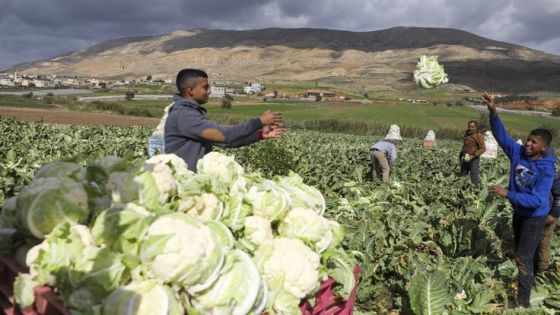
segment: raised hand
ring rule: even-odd
[[[495,116],[497,115],[495,99],[491,96],[487,94],[484,94],[483,97],[485,104],[486,104],[491,116]]]
[[[265,112],[259,117],[264,126],[266,126],[275,124],[274,125],[282,126],[283,121],[282,114],[278,112],[273,112],[270,110],[268,110]]]

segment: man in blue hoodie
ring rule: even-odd
[[[207,102],[210,94],[210,88],[207,75],[204,71],[196,69],[183,69],[177,74],[176,83],[179,94],[174,96],[174,102],[170,109],[164,126],[165,152],[175,154],[184,159],[188,166],[189,170],[196,171],[198,160],[211,151],[214,145],[225,147],[238,147],[250,144],[264,139],[281,137],[285,131],[282,127],[282,115],[276,112],[266,111],[261,116],[233,126],[223,126],[207,118],[207,110],[201,106]]]
[[[518,268],[518,304],[523,307],[530,307],[530,294],[534,281],[534,261],[537,248],[542,236],[550,206],[550,194],[555,173],[554,165],[555,157],[547,152],[552,140],[552,134],[547,129],[535,129],[530,132],[524,146],[515,142],[507,133],[503,124],[498,116],[494,99],[488,95],[484,95],[484,99],[490,114],[490,123],[492,132],[498,143],[511,161],[508,189],[496,185],[490,187],[490,192],[498,196],[508,198],[514,210],[513,219],[513,231],[515,243],[516,257]]]

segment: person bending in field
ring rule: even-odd
[[[207,118],[207,110],[200,105],[207,103],[210,93],[210,88],[207,75],[204,71],[196,69],[183,69],[177,74],[176,83],[179,94],[174,95],[174,102],[169,111],[164,128],[164,144],[166,153],[173,153],[184,159],[188,166],[189,170],[196,171],[198,160],[211,151],[214,145],[225,147],[239,147],[256,142],[262,139],[279,138],[284,134],[285,130],[282,126],[282,113],[268,111],[264,112],[260,117],[252,119],[234,126],[223,126]]]
[[[490,187],[490,192],[498,196],[508,198],[514,210],[513,219],[513,230],[518,271],[518,304],[523,307],[530,307],[530,297],[531,289],[534,283],[534,263],[536,251],[545,227],[550,207],[550,195],[555,173],[555,156],[547,152],[552,140],[552,134],[547,129],[535,129],[530,132],[524,146],[517,143],[508,135],[502,122],[498,116],[494,99],[484,94],[484,100],[490,113],[490,123],[492,132],[498,143],[510,160],[510,173],[508,189],[495,185]]]
[[[402,138],[400,134],[400,128],[396,125],[391,125],[390,129],[385,139],[371,146],[370,151],[372,166],[372,176],[373,180],[377,180],[377,172],[380,168],[382,175],[382,180],[384,184],[389,182],[390,169],[397,159],[397,148]]]
[[[560,173],[556,172],[554,178],[551,194],[550,212],[548,213],[542,237],[538,246],[536,254],[536,260],[535,273],[541,274],[547,271],[549,265],[551,242],[558,217],[560,216]],[[554,155],[554,151],[549,147],[549,154]]]
[[[459,157],[461,168],[459,176],[465,176],[470,173],[471,184],[476,188],[479,188],[480,184],[479,171],[480,157],[486,150],[484,139],[484,135],[478,130],[478,125],[476,121],[469,121],[467,127],[463,140],[464,144]]]

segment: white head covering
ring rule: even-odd
[[[521,145],[523,145],[523,141],[520,139],[519,139],[515,142]]]
[[[400,134],[400,128],[396,125],[391,125],[388,133],[385,138],[385,140],[402,140],[402,138]]]
[[[435,133],[433,130],[429,130],[424,140],[427,141],[434,141],[436,140]]]

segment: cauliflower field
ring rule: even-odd
[[[77,313],[118,313],[132,309],[153,314],[239,314],[267,311],[295,315],[300,298],[311,298],[326,275],[336,279],[338,296],[347,297],[353,285],[352,267],[356,262],[363,268],[357,293],[356,313],[446,314],[554,314],[560,312],[560,242],[553,240],[551,269],[537,280],[530,311],[513,309],[517,268],[512,258],[511,207],[503,200],[488,196],[487,185],[507,183],[508,161],[503,157],[481,161],[482,191],[473,191],[467,178],[456,178],[453,169],[460,143],[439,141],[436,149],[421,148],[421,140],[405,140],[392,174],[392,184],[385,186],[369,181],[369,146],[381,137],[292,132],[279,141],[264,141],[248,147],[220,152],[235,156],[235,160],[217,153],[201,161],[198,175],[186,171],[180,160],[158,158],[146,161],[145,142],[151,130],[143,128],[91,127],[67,127],[2,119],[0,125],[5,142],[0,148],[0,204],[4,204],[0,219],[0,248],[31,266],[29,273],[20,276],[16,285],[21,303],[30,303],[29,289],[36,283],[54,284],[67,306]]]

